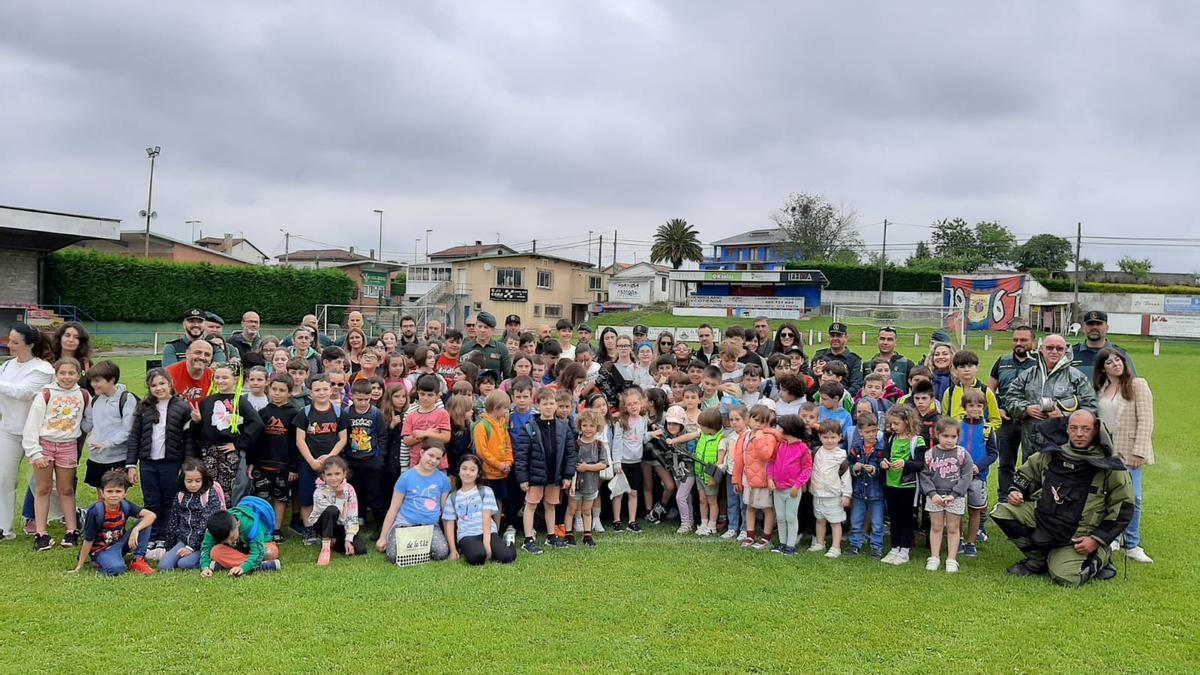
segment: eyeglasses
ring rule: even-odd
[[[1056,352],[1065,352],[1066,348],[1065,346],[1047,345],[1042,346],[1043,351]]]

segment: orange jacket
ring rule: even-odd
[[[511,436],[505,424],[498,421],[488,414],[483,413],[473,429],[474,446],[478,455],[484,464],[484,476],[490,480],[497,480],[506,478],[511,470],[514,460]],[[509,466],[508,470],[501,469],[505,465]]]
[[[750,439],[742,451],[735,445],[734,481],[741,484],[746,488],[768,488],[767,466],[775,458],[776,450],[782,439],[780,434],[775,428],[765,428],[749,435]]]

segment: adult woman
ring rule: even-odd
[[[1153,563],[1140,544],[1140,523],[1142,512],[1142,467],[1154,463],[1152,440],[1154,421],[1152,393],[1145,379],[1133,376],[1125,354],[1106,347],[1096,354],[1093,382],[1097,395],[1100,420],[1107,426],[1112,439],[1114,451],[1127,465],[1132,481],[1135,497],[1135,507],[1133,517],[1124,534],[1123,540],[1127,558],[1142,563]]]
[[[794,346],[799,346],[803,351],[803,345],[800,341],[800,333],[793,323],[788,322],[781,325],[777,331],[774,339],[772,353],[785,353],[786,350]]]
[[[396,333],[390,330],[388,331],[384,331],[380,337],[388,354],[398,353],[396,351],[398,343],[398,337]]]
[[[15,493],[21,460],[24,456],[22,445],[23,428],[34,398],[54,377],[53,367],[43,359],[51,354],[48,340],[39,331],[24,323],[16,323],[9,331],[7,348],[12,358],[0,366],[0,539],[15,539],[15,533],[10,530],[14,515]]]
[[[80,380],[80,385],[86,388],[88,384],[85,373],[91,367],[91,352],[90,337],[83,325],[77,322],[71,321],[63,324],[55,331],[51,343],[51,357],[47,360],[54,362],[63,357],[72,357],[80,362],[82,370]]]
[[[347,359],[349,363],[351,373],[357,373],[361,368],[360,361],[360,357],[366,346],[367,340],[365,333],[361,329],[355,328],[350,328],[346,334],[344,343],[346,348]]]
[[[275,352],[279,347],[280,339],[275,336],[265,336],[260,340],[259,351],[263,358],[264,363],[270,365],[272,361]]]
[[[943,394],[951,387],[951,375],[955,350],[950,344],[943,342],[934,342],[927,363],[933,374],[936,400],[941,401]]]
[[[601,364],[608,363],[615,360],[616,354],[617,331],[612,326],[608,326],[602,329],[600,337],[600,345],[597,351],[596,357],[596,361]]]
[[[654,381],[648,370],[633,360],[633,339],[628,336],[617,337],[615,346],[616,358],[612,364],[615,369],[628,384],[644,388],[653,387]],[[648,347],[648,343],[642,343]]]
[[[657,356],[673,355],[674,339],[671,333],[664,331],[660,333],[657,339]]]

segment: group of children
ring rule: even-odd
[[[892,382],[889,361],[871,362],[861,393],[847,394],[848,368],[837,359],[808,363],[800,348],[774,354],[762,365],[743,362],[744,346],[732,337],[721,344],[713,365],[653,353],[621,336],[615,357],[598,364],[591,349],[575,348],[575,359],[561,359],[561,346],[544,359],[516,357],[512,374],[479,369],[477,354],[459,355],[457,346],[391,354],[369,344],[353,362],[337,349],[315,369],[309,359],[271,355],[271,367],[213,364],[211,392],[190,402],[181,397],[165,368],[147,372],[145,398],[138,400],[121,385],[116,364],[101,360],[85,373],[94,396],[79,387],[80,364],[67,357],[55,363],[55,381],[33,404],[23,440],[36,474],[36,550],[52,548],[46,525],[51,483],[56,484],[66,527],[62,547],[81,545],[76,571],[89,562],[108,575],[131,569],[147,575],[157,569],[227,570],[231,576],[278,568],[285,521],[307,545],[320,546],[315,564],[327,567],[334,555],[365,556],[369,540],[395,560],[395,527],[433,526],[432,558],[511,562],[519,549],[538,555],[545,548],[594,547],[605,514],[613,532],[640,533],[639,511],[653,524],[679,518],[678,535],[719,536],[751,549],[795,555],[803,537],[812,536],[808,550],[832,558],[863,553],[897,566],[908,562],[920,522],[929,528],[928,570],[940,569],[945,538],[945,571],[957,572],[963,516],[969,518],[961,553],[972,558],[983,531],[988,466],[996,459],[995,436],[1000,420],[994,397],[977,379],[978,357],[967,351],[955,355],[954,382],[939,402],[928,368],[912,368],[906,395]],[[78,519],[73,488],[79,438],[88,437],[87,484],[96,487],[98,500]],[[607,396],[598,384],[602,367],[617,371],[624,386]],[[140,484],[146,505],[139,507],[125,498],[130,485]],[[445,340],[461,344],[462,335],[450,329]],[[891,550],[884,554],[885,528],[890,529]],[[539,515],[547,537],[538,543]]]

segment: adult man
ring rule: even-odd
[[[841,361],[847,368],[849,376],[845,389],[853,396],[857,394],[862,387],[864,382],[862,359],[856,354],[846,348],[848,330],[845,324],[838,322],[832,322],[828,330],[829,348],[818,351],[813,357],[814,361],[823,358],[827,361]]]
[[[1005,392],[1020,373],[1029,368],[1038,366],[1036,356],[1030,354],[1036,344],[1033,329],[1026,325],[1021,325],[1012,330],[1012,352],[998,358],[992,369],[989,380],[989,387],[1001,403],[1001,413],[1002,423],[997,436],[998,457],[998,497],[1002,502],[1007,496],[1017,462],[1018,452],[1021,445],[1022,425],[1011,417],[1003,406]],[[1032,450],[1027,447],[1022,455],[1022,460],[1027,459]]]
[[[1111,544],[1125,529],[1133,518],[1134,496],[1131,479],[1122,461],[1114,455],[1110,440],[1100,431],[1098,419],[1091,410],[1079,410],[1070,415],[1067,428],[1068,442],[1058,447],[1049,447],[1035,454],[1018,469],[1006,501],[997,505],[992,514],[995,523],[1026,557],[1007,571],[1016,576],[1047,574],[1059,585],[1077,587],[1093,579],[1111,579],[1117,574],[1111,563]]]
[[[633,339],[636,352],[636,346],[642,342],[647,341],[649,337],[649,329],[646,325],[638,324],[633,327]]]
[[[416,335],[416,321],[411,315],[406,315],[401,318],[400,325],[401,332],[398,343],[400,347],[408,345],[419,345],[420,341]]]
[[[490,369],[500,373],[502,377],[507,377],[511,372],[511,360],[506,348],[503,343],[493,343],[492,339],[497,323],[495,317],[488,312],[480,312],[477,316],[476,339],[470,347],[464,345],[464,349],[482,354],[484,359],[483,369]]]
[[[864,378],[871,370],[871,363],[880,360],[888,361],[891,366],[891,377],[894,384],[904,392],[908,394],[908,375],[913,363],[896,351],[897,337],[897,332],[894,327],[887,326],[880,329],[877,335],[877,353],[870,361],[863,364]]]
[[[347,331],[354,329],[365,331],[365,322],[361,311],[355,310],[351,310],[347,315],[346,325]],[[343,336],[331,344],[335,345],[344,349],[346,346],[346,335]],[[321,345],[322,348],[329,345]]]
[[[183,360],[166,369],[172,381],[175,391],[195,408],[211,389],[213,374],[210,368],[213,356],[212,346],[206,340],[198,339],[189,345]]]
[[[464,323],[464,354],[467,350],[465,348],[469,345],[474,345],[477,335],[477,317],[467,317]]]
[[[709,365],[715,365],[719,358],[718,351],[714,339],[714,332],[711,325],[706,323],[700,325],[697,331],[700,346],[698,350],[693,353],[693,357],[700,360]]]
[[[204,336],[204,311],[196,308],[187,311],[183,319],[184,335],[165,344],[162,358],[163,367],[169,367],[184,360],[190,344]]]
[[[243,313],[241,320],[241,330],[233,333],[227,342],[238,350],[239,355],[245,355],[257,350],[261,347],[260,326],[260,317],[255,311],[251,310]]]
[[[445,331],[443,323],[437,319],[430,319],[426,324],[425,338],[426,342],[443,342]]]
[[[595,347],[591,343],[593,332],[589,324],[583,323],[576,328],[576,337],[577,339],[576,346],[582,345],[586,345],[594,351]]]
[[[1107,335],[1109,331],[1106,312],[1098,310],[1092,310],[1085,313],[1083,318],[1086,341],[1072,347],[1072,365],[1086,376],[1089,381],[1093,378],[1095,355],[1106,347],[1122,354],[1128,364],[1132,375],[1136,377],[1137,373],[1132,360],[1124,349],[1107,341]]]
[[[537,326],[537,339],[539,347],[543,343],[551,338],[551,328],[549,324],[543,323]]]
[[[456,329],[451,328],[446,330],[444,338],[444,350],[439,355],[435,363],[435,372],[445,380],[447,388],[452,386],[455,380],[455,372],[458,368],[463,340],[462,333]]]
[[[576,347],[572,342],[573,326],[569,320],[565,319],[561,319],[556,323],[556,328],[558,335],[558,343],[561,349],[560,358],[575,360]]]
[[[1059,420],[1077,410],[1097,411],[1097,399],[1090,381],[1078,370],[1071,366],[1065,339],[1061,335],[1051,334],[1043,340],[1040,355],[1034,358],[1036,364],[1020,372],[1003,393],[1004,408],[1012,419],[1022,425],[1021,442],[1027,455],[1041,451],[1047,439],[1037,425],[1046,419]]]
[[[505,320],[505,330],[503,340],[506,340],[510,337],[515,337],[519,339],[522,324],[521,317],[515,314],[509,314]]]
[[[204,316],[204,337],[213,347],[212,363],[224,363],[239,358],[240,354],[235,349],[230,348],[223,335],[224,319],[212,311],[205,311]]]
[[[770,356],[773,352],[774,345],[769,323],[766,317],[760,316],[755,319],[753,328],[758,340],[757,354],[765,359]]]

